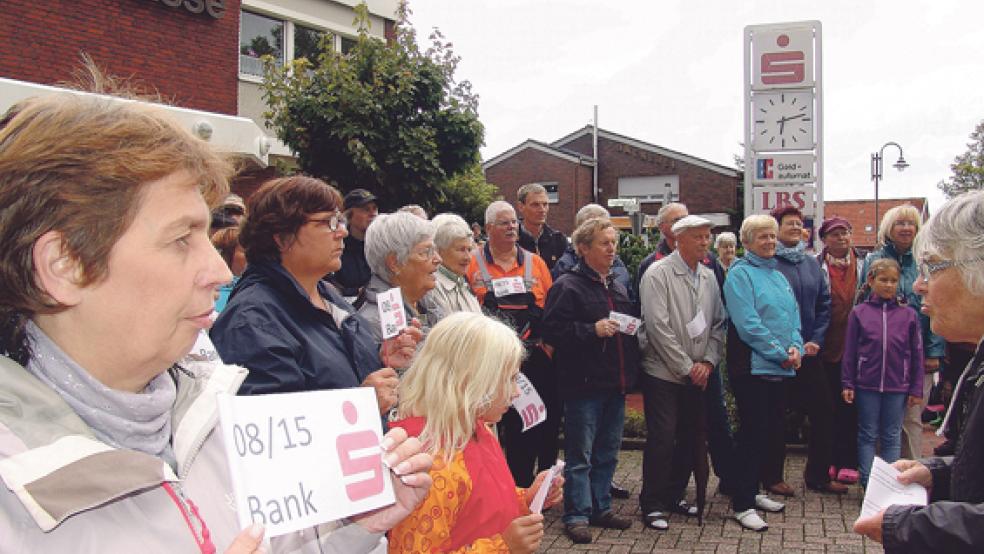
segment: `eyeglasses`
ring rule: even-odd
[[[918,265],[919,275],[924,282],[928,282],[932,275],[939,272],[952,267],[962,266],[980,262],[984,262],[984,257],[962,260],[942,260],[938,262],[921,261]]]
[[[431,246],[427,248],[419,250],[413,252],[413,256],[414,255],[423,260],[430,260],[434,257],[437,252],[436,246]]]
[[[510,219],[512,220],[498,221],[494,222],[493,224],[500,227],[506,227],[515,226],[519,223],[517,219]]]
[[[335,232],[341,228],[346,226],[347,222],[343,214],[337,212],[333,215],[326,218],[308,218],[306,223],[313,223],[320,226],[326,226],[330,231]]]

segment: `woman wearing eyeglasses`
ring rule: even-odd
[[[243,395],[370,386],[375,388],[381,411],[385,413],[396,403],[397,376],[392,367],[407,366],[421,331],[412,327],[387,342],[378,341],[372,327],[321,277],[339,269],[347,233],[341,209],[342,199],[337,190],[317,179],[300,175],[268,181],[249,198],[249,218],[242,229],[240,240],[246,252],[248,266],[230,297],[229,302],[211,330],[211,337],[224,362],[245,366],[251,371],[240,391]]]
[[[372,276],[366,288],[364,304],[359,308],[359,314],[370,323],[370,328],[378,340],[382,339],[377,295],[399,286],[404,307],[404,315],[408,321],[417,319],[424,334],[445,315],[437,306],[429,303],[427,308],[422,301],[427,292],[435,288],[437,270],[442,260],[434,244],[435,227],[433,223],[409,212],[398,212],[378,216],[367,230],[365,242],[366,259],[372,271]]]
[[[897,478],[903,484],[918,483],[930,490],[929,506],[893,506],[871,517],[856,521],[854,530],[884,544],[885,552],[890,554],[908,552],[954,554],[980,552],[984,543],[984,476],[980,470],[984,465],[984,192],[976,191],[959,196],[947,203],[927,224],[916,241],[915,249],[921,272],[914,289],[922,298],[921,311],[930,317],[933,331],[951,342],[976,343],[976,353],[958,383],[951,406],[966,406],[954,457],[896,461],[893,466],[903,473]]]
[[[935,373],[940,367],[940,361],[944,355],[945,342],[930,330],[930,320],[927,314],[921,311],[922,298],[913,290],[918,277],[917,261],[913,254],[912,249],[915,240],[920,231],[921,217],[917,209],[913,205],[905,204],[892,208],[886,212],[880,224],[877,236],[880,247],[867,256],[861,274],[867,276],[874,261],[884,258],[894,259],[901,268],[898,292],[900,299],[919,314],[923,340],[924,367],[927,374]],[[906,408],[903,423],[902,458],[919,458],[922,454],[922,425],[921,416],[932,385],[933,379],[928,376],[923,380],[922,402]]]

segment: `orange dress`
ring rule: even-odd
[[[493,434],[482,424],[477,440],[470,441],[465,450],[457,452],[448,463],[439,452],[430,471],[433,483],[427,497],[410,515],[389,532],[389,553],[509,553],[501,533],[513,518],[531,513],[525,501],[525,489],[516,487],[506,469],[507,480],[512,483],[512,499],[505,498],[488,490],[475,490],[475,482],[470,470],[484,472],[480,466],[500,465],[505,468],[504,456]],[[488,521],[488,515],[499,512],[497,521]],[[474,476],[481,484],[490,475]],[[501,502],[514,502],[513,506],[503,506]],[[410,435],[416,435],[415,429],[407,428]],[[469,531],[462,531],[462,527],[470,527]],[[489,450],[488,446],[495,446],[495,451]]]

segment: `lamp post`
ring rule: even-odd
[[[884,144],[878,152],[871,154],[871,178],[874,182],[875,188],[875,224],[874,229],[877,236],[879,224],[879,183],[883,176],[883,157],[885,148],[889,146],[895,146],[899,151],[899,155],[898,160],[892,165],[900,172],[910,166],[904,158],[902,148],[898,143],[890,141]]]

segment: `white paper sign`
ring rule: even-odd
[[[921,485],[914,483],[903,485],[896,479],[900,472],[879,457],[875,455],[865,494],[859,519],[870,517],[893,505],[927,505],[928,497],[926,488]]]
[[[494,296],[499,297],[507,296],[513,294],[519,294],[527,292],[527,290],[523,278],[518,276],[514,277],[506,277],[492,280]]]
[[[641,325],[641,320],[626,314],[613,311],[609,313],[609,319],[616,321],[619,325],[619,332],[629,335],[635,335],[638,331]]]
[[[564,461],[558,459],[555,464],[549,469],[547,474],[530,505],[530,509],[532,513],[541,513],[550,488],[555,478],[563,473]]]
[[[395,287],[383,292],[377,294],[377,304],[383,340],[394,337],[402,330],[407,327],[407,323],[400,288]]]
[[[524,374],[520,372],[517,377],[517,382],[520,392],[520,396],[515,399],[512,404],[519,414],[523,423],[523,432],[545,421],[547,414],[545,405],[540,396],[532,384]]]
[[[686,326],[687,333],[690,338],[695,338],[701,335],[705,330],[707,326],[703,311],[698,308],[696,315]]]
[[[382,435],[377,402],[372,388],[359,388],[250,396],[217,395],[222,430],[235,494],[240,527],[244,528],[255,522],[265,526],[269,538],[392,504],[394,496],[388,469],[384,466],[379,445]]]

